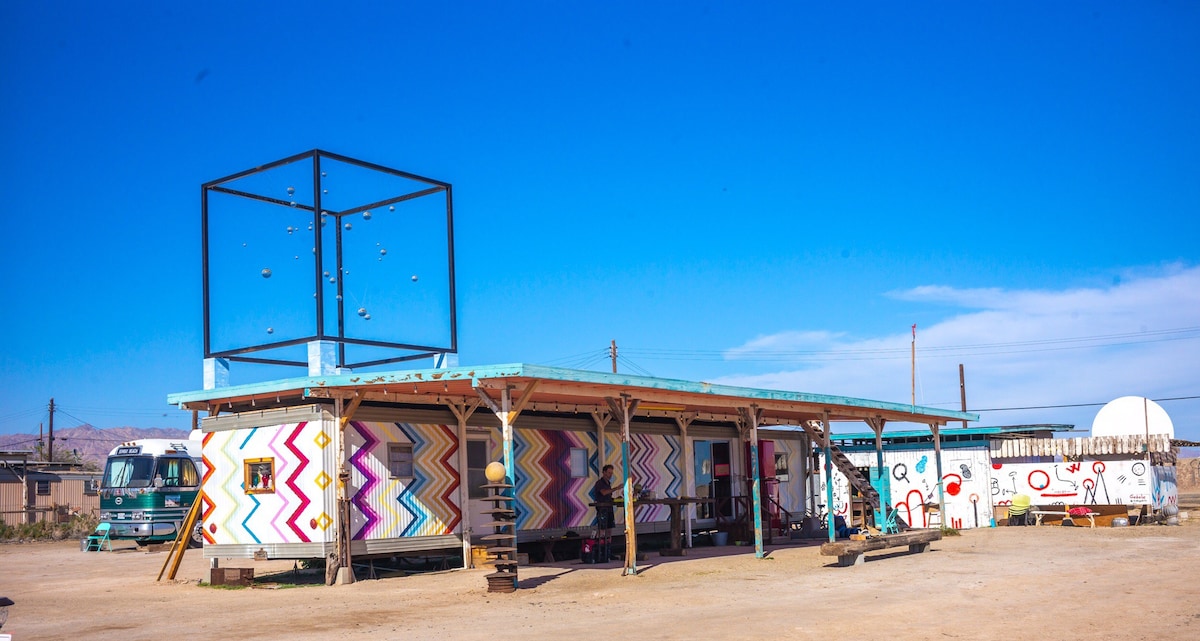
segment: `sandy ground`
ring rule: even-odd
[[[177,582],[155,582],[166,555],[129,549],[112,553],[81,553],[76,542],[0,545],[0,594],[16,601],[3,631],[18,641],[66,639],[168,639],[183,634],[190,638],[314,639],[686,639],[816,639],[877,637],[899,639],[1200,639],[1200,493],[1180,498],[1192,517],[1179,527],[1088,528],[1036,527],[971,530],[933,544],[930,553],[873,552],[863,566],[839,568],[814,545],[769,547],[767,559],[755,559],[752,547],[698,548],[681,560],[651,556],[638,576],[622,576],[618,565],[599,566],[570,563],[521,567],[521,591],[507,595],[487,594],[483,568],[357,582],[349,586],[229,590],[197,585],[208,573],[208,562],[194,552],[185,557]],[[254,567],[259,577],[292,568],[291,562],[223,561],[223,567]]]

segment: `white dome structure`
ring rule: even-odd
[[[1105,436],[1145,436],[1147,432],[1151,435],[1164,434],[1169,438],[1174,438],[1174,429],[1172,421],[1164,409],[1153,401],[1137,396],[1124,396],[1116,399],[1106,404],[1097,414],[1092,424],[1091,433],[1092,437]]]

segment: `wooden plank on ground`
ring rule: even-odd
[[[821,554],[825,556],[837,556],[896,547],[924,544],[942,539],[941,530],[931,529],[929,530],[916,530],[898,534],[875,537],[862,541],[838,541],[830,543],[826,543],[821,546]]]

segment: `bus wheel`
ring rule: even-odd
[[[203,544],[202,524],[197,524],[193,529],[189,538],[188,545],[189,549],[201,548]]]

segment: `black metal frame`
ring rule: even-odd
[[[307,343],[316,340],[334,341],[338,346],[337,366],[351,368],[372,366],[427,358],[442,354],[457,352],[457,335],[452,186],[448,183],[321,150],[315,149],[202,184],[201,194],[203,322],[203,346],[205,358],[223,358],[231,361],[290,366],[307,366],[308,362],[247,356],[247,354]],[[332,336],[325,331],[323,261],[323,243],[320,231],[320,219],[322,210],[337,222],[335,233],[336,266],[338,275],[342,270],[341,217],[430,195],[445,192],[446,203],[447,248],[450,344],[446,346],[434,346],[350,338],[345,335],[343,287],[343,278],[337,278],[337,334]],[[315,239],[316,328],[315,334],[301,338],[247,346],[214,352],[211,345],[211,328],[209,250],[209,192],[215,192],[286,207],[312,211]],[[323,191],[321,162],[325,158],[430,185],[430,187],[338,211],[323,210],[321,200]],[[312,162],[313,202],[311,206],[226,187],[226,183],[283,166],[307,160]],[[346,363],[346,348],[348,344],[403,350],[418,353],[354,363]]]

